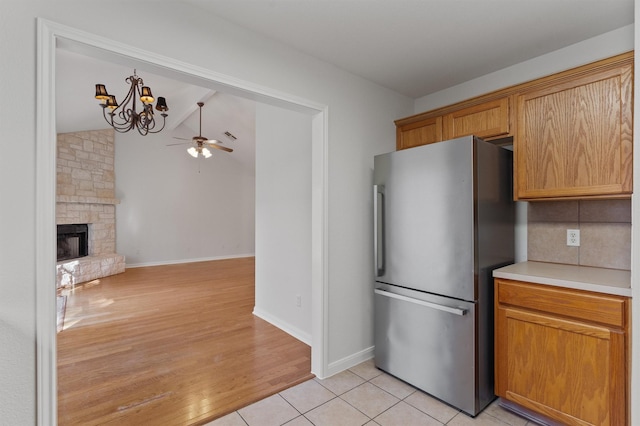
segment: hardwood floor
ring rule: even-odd
[[[202,424],[313,377],[310,371],[310,347],[252,314],[254,303],[254,258],[236,259],[129,269],[125,273],[104,278],[78,287],[68,296],[64,329],[58,335],[58,425],[195,425]]]

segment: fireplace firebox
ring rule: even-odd
[[[60,261],[88,256],[88,224],[65,224],[63,225],[57,225],[57,260]]]

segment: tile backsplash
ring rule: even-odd
[[[590,200],[588,201],[564,201],[532,202],[528,203],[527,254],[528,260],[617,269],[630,270],[631,250],[631,200]],[[574,247],[566,245],[567,229],[580,229],[580,247]]]

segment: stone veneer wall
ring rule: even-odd
[[[564,201],[528,202],[528,260],[617,269],[630,270],[631,262],[631,200],[588,200],[584,201]],[[566,229],[580,229],[580,247],[574,247],[566,245]]]
[[[116,254],[115,215],[115,206],[120,202],[115,197],[114,146],[114,129],[59,134],[57,138],[57,179],[56,224],[70,224],[85,223],[89,224],[89,256],[58,262],[57,267],[57,288],[64,287],[123,272],[125,268],[124,256]]]

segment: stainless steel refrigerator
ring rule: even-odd
[[[512,151],[470,136],[376,156],[374,170],[375,342],[375,366],[474,417],[495,398],[493,390],[493,269],[514,262],[514,204],[512,200]]]

